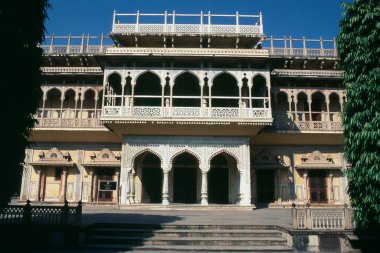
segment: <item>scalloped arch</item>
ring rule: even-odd
[[[176,157],[184,153],[189,153],[189,154],[194,156],[198,161],[199,165],[201,165],[202,161],[199,155],[195,152],[191,150],[186,148],[186,149],[181,150],[177,152],[173,155],[171,156],[170,161],[170,166],[171,164],[170,169],[172,166],[173,162]]]
[[[236,160],[237,165],[239,165],[240,161],[238,157],[230,151],[226,149],[221,149],[217,151],[212,154],[209,159],[208,162],[209,166],[211,164],[211,160],[215,157],[220,154],[226,154],[230,156]]]
[[[134,165],[136,158],[145,153],[151,153],[155,155],[160,159],[161,165],[162,167],[163,165],[163,159],[161,155],[156,151],[150,148],[146,148],[138,152],[132,157],[130,163],[131,161],[131,167],[133,170],[134,166]]]

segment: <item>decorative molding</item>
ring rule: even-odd
[[[46,166],[73,166],[74,164],[71,159],[70,153],[67,151],[63,152],[58,149],[57,147],[52,147],[46,154],[42,151],[39,152],[38,157],[39,155],[39,159],[38,161],[30,162],[31,165]]]
[[[233,49],[225,48],[227,49],[211,48],[134,48],[116,47],[111,48],[106,48],[106,55],[117,55],[152,56],[191,56],[195,57],[199,56],[220,57],[269,57],[269,51],[266,49]]]
[[[115,167],[115,166],[120,167],[121,165],[121,155],[122,154],[118,153],[115,155],[109,148],[103,148],[98,154],[93,153],[89,156],[91,157],[91,162],[81,164],[84,166],[100,167],[104,167],[108,166]]]
[[[291,165],[286,161],[290,159],[285,159],[285,156],[283,155],[278,154],[274,154],[268,151],[268,150],[264,148],[253,158],[252,163],[253,168],[287,168]]]
[[[283,69],[275,69],[271,72],[271,76],[272,75],[280,77],[298,77],[319,78],[339,78],[339,79],[343,78],[343,75],[344,71],[336,70],[303,70]]]
[[[101,68],[99,67],[41,67],[41,71],[44,73],[97,73],[102,74],[103,72]]]
[[[337,165],[335,160],[334,162],[333,156],[330,154],[324,154],[317,150],[315,150],[311,153],[302,154],[301,161],[301,163],[297,165],[296,166],[297,169],[341,169],[342,165],[338,164]]]

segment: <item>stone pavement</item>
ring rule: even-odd
[[[119,209],[115,206],[83,206],[82,226],[87,226],[94,223],[123,223],[146,224],[188,225],[275,225],[286,228],[291,228],[291,208],[267,208],[249,209],[245,208],[241,210],[237,209],[220,208],[216,207],[213,209],[205,209],[201,207],[197,208],[183,209],[179,209],[173,208],[165,210],[162,209],[152,210],[152,208],[123,209]]]

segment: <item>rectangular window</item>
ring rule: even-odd
[[[55,168],[55,179],[56,181],[60,181],[61,180],[62,168]]]

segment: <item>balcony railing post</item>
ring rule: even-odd
[[[139,20],[140,14],[139,9],[136,14],[136,19],[135,32],[139,32]]]
[[[116,10],[114,10],[113,15],[112,30],[115,31],[116,17]]]
[[[295,203],[293,203],[292,206],[292,225],[293,229],[298,229],[297,213],[297,211]]]
[[[68,37],[67,49],[66,52],[69,53],[70,51],[71,38],[71,34],[69,34]]]
[[[82,33],[81,44],[80,52],[83,53],[84,49],[84,33]]]
[[[290,54],[291,55],[293,55],[293,47],[292,42],[292,38],[290,35],[289,40]]]
[[[308,229],[312,229],[312,217],[311,212],[310,205],[308,202],[306,205],[306,221],[305,228]]]
[[[239,33],[240,31],[239,27],[240,29],[239,22],[239,14],[237,10],[236,15],[236,30],[235,28],[236,33]]]
[[[307,56],[306,40],[306,39],[303,35],[303,55],[306,56]]]
[[[334,46],[333,44],[334,48],[334,56],[337,57],[338,55],[337,50],[336,39],[334,36],[333,42]]]
[[[99,52],[102,53],[103,51],[103,44],[104,36],[102,32],[100,42]]]
[[[320,55],[322,56],[326,55],[324,53],[323,40],[321,36],[320,39]]]
[[[176,14],[174,10],[173,9],[172,20],[172,32],[176,32],[176,28],[175,21]]]
[[[88,53],[89,53],[90,38],[90,34],[88,32],[86,44],[86,48],[85,52]]]
[[[287,39],[285,35],[284,38],[284,55],[287,55],[288,54],[287,49]]]
[[[168,15],[166,10],[165,9],[164,18],[164,32],[167,32],[167,19]]]
[[[261,12],[260,13],[260,32],[263,33],[263,16]]]
[[[274,55],[274,40],[272,35],[271,34],[270,41],[270,49],[271,55]]]
[[[203,11],[201,11],[200,14],[200,30],[199,28],[200,33],[203,33],[204,32],[203,27]]]
[[[50,46],[49,53],[52,53],[53,52],[54,42],[54,34],[52,34],[51,37],[51,42]]]
[[[208,15],[208,33],[211,33],[211,13],[209,10]]]

